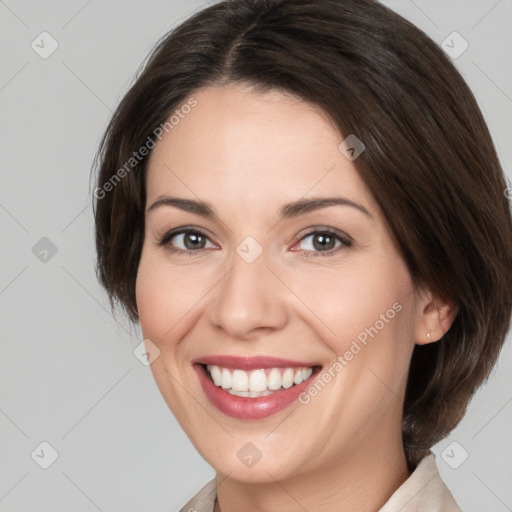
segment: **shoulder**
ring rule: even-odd
[[[436,462],[434,453],[430,451],[430,454],[423,458],[410,476],[393,494],[379,512],[415,512],[419,511],[426,512],[462,512],[451,492],[441,478]]]
[[[188,502],[181,508],[179,512],[214,512],[215,501],[217,494],[216,480],[215,478],[210,481]]]

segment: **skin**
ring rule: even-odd
[[[203,88],[192,94],[199,104],[154,147],[147,170],[146,231],[136,284],[136,296],[142,334],[159,348],[160,354],[150,367],[166,402],[198,451],[217,470],[218,496],[216,511],[367,511],[377,511],[409,476],[402,444],[402,407],[410,359],[415,344],[438,340],[449,329],[455,313],[452,307],[427,291],[415,291],[406,265],[393,243],[378,204],[357,173],[356,166],[337,149],[343,138],[323,112],[282,92],[256,92],[248,86],[236,85]],[[191,361],[204,355],[275,356],[329,367],[339,354],[344,354],[358,334],[371,326],[397,301],[402,308],[306,406],[297,402],[267,419],[245,420],[228,417],[215,408],[204,395]],[[341,196],[365,207],[372,217],[351,206],[331,206],[277,222],[278,211],[284,204],[301,198]],[[167,205],[147,211],[162,194],[209,202],[217,214],[211,219]],[[353,239],[350,247],[336,240],[324,250],[311,229],[335,228]],[[253,236],[264,252],[250,265],[235,250],[247,236]],[[197,246],[189,235],[177,235],[164,246],[157,245],[163,235],[184,226],[203,230],[207,236]],[[241,463],[236,453],[249,441],[261,452],[261,459],[250,468]],[[171,252],[171,247],[188,251],[185,255]]]

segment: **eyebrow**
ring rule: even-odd
[[[374,221],[374,218],[365,207],[347,198],[336,196],[331,197],[302,199],[283,205],[279,213],[278,222],[282,220],[296,217],[313,211],[332,206],[348,206],[358,210]],[[175,207],[187,212],[193,213],[206,218],[213,218],[217,215],[212,205],[206,202],[164,195],[157,198],[146,211],[147,214],[162,206],[168,206]]]

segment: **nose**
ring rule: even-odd
[[[275,272],[269,268],[265,250],[255,261],[248,263],[238,253],[234,252],[231,261],[230,269],[216,287],[214,300],[210,304],[210,320],[215,329],[222,329],[228,337],[238,340],[248,340],[260,337],[264,332],[269,333],[283,329],[287,321],[287,312],[286,301],[287,289],[277,277]]]

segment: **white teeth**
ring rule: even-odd
[[[220,386],[222,381],[222,376],[221,371],[218,366],[209,366],[208,369],[210,372],[212,379],[216,386]]]
[[[231,390],[227,390],[230,394],[238,396],[248,397],[250,393],[249,391],[237,391],[233,389],[229,389]]]
[[[249,379],[249,390],[253,392],[264,392],[267,388],[267,378],[264,370],[255,370],[251,372]],[[237,370],[240,371],[242,370]]]
[[[294,374],[294,370],[291,368],[287,368],[284,373],[282,377],[282,386],[286,389],[290,388],[293,384]]]
[[[267,386],[269,390],[278,390],[281,386],[281,375],[280,371],[276,368],[273,368],[270,372],[268,377],[267,380]]]
[[[312,368],[303,368],[302,371],[302,380],[304,381],[308,379],[312,374],[313,371]]]
[[[268,390],[265,390],[264,392],[242,391],[236,391],[232,389],[226,391],[228,392],[228,393],[233,395],[247,397],[253,397],[266,396],[270,394],[272,394],[272,392]]]
[[[269,370],[259,369],[248,372],[238,369],[232,370],[213,365],[207,365],[207,370],[216,386],[220,387],[233,395],[248,397],[254,397],[265,396],[275,391],[282,389],[288,389],[293,386],[301,383],[311,377],[314,369],[310,367],[300,368],[273,368]]]
[[[223,370],[222,368],[221,387],[224,389],[228,389],[232,387],[232,379],[231,372],[228,370],[224,368]]]
[[[232,374],[232,388],[234,391],[245,392],[249,391],[249,380],[247,375],[245,371],[239,370],[234,370]]]

